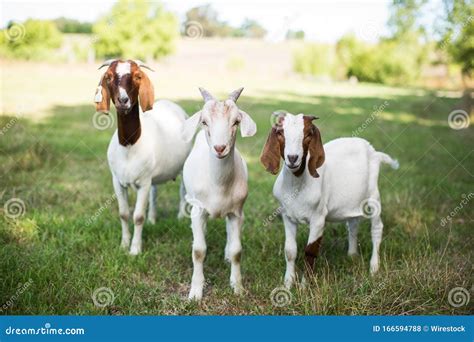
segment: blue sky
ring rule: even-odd
[[[378,37],[386,33],[386,25],[389,15],[389,0],[287,0],[175,0],[161,1],[170,10],[183,19],[187,10],[193,7],[209,3],[218,11],[220,18],[234,25],[238,25],[246,18],[257,19],[269,32],[268,38],[272,40],[280,40],[286,33],[288,29],[296,30],[301,29],[305,31],[308,39],[323,42],[334,42],[344,34],[348,32],[353,32],[360,38],[367,41],[376,41]],[[9,20],[20,21],[30,18],[51,19],[62,16],[87,21],[93,21],[108,11],[115,1],[107,0],[103,1],[79,0],[63,1],[25,0],[2,0],[0,18],[2,28]],[[432,18],[423,18],[428,21]]]

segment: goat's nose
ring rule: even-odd
[[[215,149],[217,153],[221,153],[225,150],[226,146],[227,145],[214,145],[214,149]]]
[[[128,96],[122,96],[118,98],[119,103],[122,104],[127,104],[127,103],[129,100]]]
[[[298,157],[298,155],[287,155],[288,159],[291,164],[293,164],[297,161]]]

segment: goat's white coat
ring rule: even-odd
[[[194,146],[185,163],[183,170],[183,178],[187,193],[186,198],[193,205],[191,214],[193,237],[193,263],[194,267],[189,298],[198,300],[202,298],[204,284],[203,263],[207,248],[205,238],[206,225],[208,217],[226,217],[227,242],[225,249],[225,257],[231,264],[230,284],[236,294],[240,294],[243,290],[240,271],[241,235],[243,220],[243,206],[248,193],[247,182],[248,175],[246,163],[235,146],[235,137],[237,126],[233,124],[236,119],[240,120],[241,136],[253,136],[256,132],[256,125],[247,113],[239,110],[232,100],[225,101],[230,109],[227,113],[223,114],[224,102],[209,101],[204,105],[203,110],[197,113],[187,121],[183,134],[186,139],[190,139],[202,118],[208,121],[208,126],[197,135]],[[213,149],[214,145],[225,145],[226,157],[219,159]]]
[[[114,133],[109,145],[107,155],[115,189],[117,195],[122,226],[122,247],[128,247],[130,240],[130,234],[128,230],[128,218],[129,212],[126,189],[129,185],[137,190],[137,200],[134,214],[135,228],[134,236],[130,249],[131,255],[140,253],[142,244],[141,233],[144,212],[150,196],[150,204],[149,218],[152,222],[156,219],[155,202],[156,189],[149,189],[154,185],[163,183],[176,178],[181,171],[185,160],[190,151],[192,144],[181,139],[181,134],[187,115],[181,107],[171,101],[161,100],[154,103],[153,109],[144,113],[140,112],[141,135],[137,142],[132,145],[124,146],[119,143],[118,132]],[[180,215],[184,213],[184,198],[180,206]]]
[[[287,287],[291,286],[295,277],[296,241],[296,228],[298,223],[309,224],[310,229],[308,245],[323,236],[325,221],[334,222],[347,221],[349,236],[349,255],[357,254],[357,237],[358,221],[363,215],[363,203],[369,199],[380,203],[380,196],[377,183],[381,163],[389,163],[394,169],[398,168],[398,162],[382,152],[377,152],[366,140],[359,138],[339,138],[324,144],[325,156],[325,163],[317,170],[321,177],[315,178],[309,174],[307,164],[304,173],[298,178],[285,164],[279,174],[273,188],[273,194],[281,203],[286,235],[285,250],[287,262],[287,268],[285,276],[285,283]],[[378,252],[382,235],[383,225],[380,217],[381,211],[381,205],[371,218],[372,228],[373,253],[371,260],[371,272],[375,273],[379,267],[379,257]],[[302,134],[295,140],[293,135],[296,131],[284,128],[285,141],[299,140],[297,144],[302,146]],[[296,117],[288,113],[284,121],[290,121]]]

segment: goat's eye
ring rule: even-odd
[[[200,123],[204,126],[208,126],[207,122],[203,121]]]
[[[236,126],[241,122],[237,120],[237,122],[236,120],[233,124],[233,126]]]

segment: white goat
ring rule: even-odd
[[[156,220],[156,185],[175,179],[181,171],[185,160],[191,148],[191,144],[182,140],[181,135],[184,122],[188,117],[182,108],[172,102],[164,100],[154,102],[154,91],[151,83],[147,76],[140,68],[145,66],[138,61],[125,61],[111,60],[101,65],[109,67],[102,77],[96,95],[96,111],[109,113],[111,98],[117,110],[118,129],[114,134],[109,145],[107,155],[113,179],[113,185],[118,202],[122,231],[121,246],[126,249],[130,248],[130,254],[135,255],[140,253],[142,249],[142,231],[147,204],[149,200],[148,220],[154,224]],[[132,241],[130,246],[128,191],[129,186],[137,190],[137,197],[133,217],[135,227]],[[184,189],[182,184],[180,191],[181,198],[179,216],[183,216],[185,207]],[[139,108],[139,101],[142,112]]]
[[[290,288],[295,278],[295,260],[297,255],[296,232],[298,223],[309,224],[310,231],[307,245],[305,249],[305,263],[307,271],[312,272],[315,258],[318,254],[326,221],[346,221],[349,234],[349,255],[357,254],[357,233],[359,220],[362,216],[370,217],[373,248],[370,264],[371,273],[375,273],[379,267],[379,251],[382,235],[383,225],[381,219],[380,196],[377,183],[381,163],[388,163],[396,170],[399,163],[386,154],[375,150],[366,140],[359,138],[341,138],[328,142],[323,147],[319,130],[312,122],[317,117],[278,113],[277,123],[273,126],[262,153],[261,160],[266,169],[275,175],[280,167],[280,157],[284,160],[285,165],[279,174],[273,188],[274,195],[280,202],[283,210],[282,215],[286,234],[285,249],[287,265],[285,277],[285,285]]]
[[[236,102],[244,88],[240,88],[230,94],[229,98],[224,101],[218,101],[204,89],[199,89],[205,101],[204,108],[186,121],[183,137],[187,141],[191,140],[198,126],[202,125],[203,129],[197,136],[194,146],[184,165],[183,177],[187,193],[188,202],[192,204],[191,214],[193,237],[192,257],[194,267],[189,298],[198,300],[202,298],[204,283],[203,264],[206,254],[205,230],[208,217],[226,217],[227,241],[225,251],[225,258],[231,262],[230,284],[237,295],[243,291],[240,268],[241,250],[241,235],[243,220],[243,206],[248,194],[247,181],[247,166],[235,145],[237,127],[240,125],[242,137],[253,136],[256,132],[256,125],[249,115],[237,107]]]

